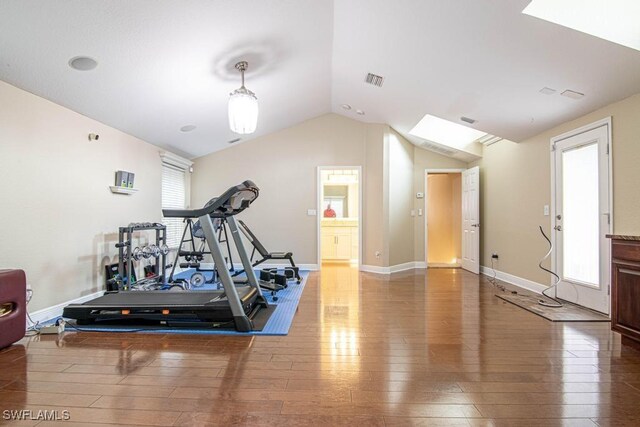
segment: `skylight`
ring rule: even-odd
[[[427,114],[420,121],[409,133],[414,136],[433,142],[451,147],[460,150],[469,144],[475,141],[487,133],[471,128],[443,119]]]
[[[579,31],[609,41],[638,50],[640,50],[640,0],[532,0],[528,6],[524,9],[522,13],[535,17]]]

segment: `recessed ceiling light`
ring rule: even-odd
[[[196,126],[194,125],[184,125],[186,126],[182,126],[180,129],[181,132],[190,132],[196,129]]]
[[[340,107],[344,110],[349,111],[347,110],[351,110],[352,107],[348,104],[341,104]]]
[[[640,51],[640,26],[637,19],[640,15],[640,2],[636,0],[618,0],[614,1],[594,0],[532,0],[522,13],[560,25],[612,42],[635,49]]]
[[[563,96],[568,97],[572,99],[580,99],[584,97],[585,95],[582,93],[570,90],[566,90],[560,94]]]
[[[547,87],[543,87],[539,92],[546,95],[551,95],[555,93],[556,91],[557,90]]]
[[[487,133],[427,114],[420,121],[409,133],[420,138],[454,148],[461,149],[486,134]]]
[[[98,65],[97,61],[89,57],[82,56],[78,56],[69,60],[68,64],[72,68],[76,70],[83,71],[87,71],[95,69]]]
[[[365,112],[362,110],[358,110],[360,109],[356,110],[356,112],[357,114],[363,116],[361,115],[365,115]]]

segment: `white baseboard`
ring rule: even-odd
[[[388,274],[415,269],[426,269],[426,262],[408,262],[406,263],[384,267],[380,266],[366,265],[361,265],[360,270],[361,271],[379,274]]]
[[[495,271],[495,277],[499,280],[516,286],[533,292],[539,294],[544,290],[548,288],[548,286],[526,279],[507,273],[496,270],[493,270],[489,267],[484,266],[480,266],[480,272],[485,275],[489,277],[493,277]]]
[[[105,291],[104,290],[61,303],[44,309],[29,313],[31,318],[34,322],[38,322],[42,323],[62,316],[63,308],[70,304],[80,304],[103,295]]]

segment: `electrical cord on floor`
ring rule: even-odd
[[[504,292],[506,291],[506,288],[502,285],[498,283],[497,278],[497,273],[494,266],[494,259],[492,256],[491,261],[491,268],[493,276],[487,279],[495,288],[499,289]]]
[[[553,276],[556,282],[551,286],[547,288],[542,291],[542,295],[549,300],[539,299],[538,303],[543,306],[553,308],[559,308],[563,307],[563,303],[562,303],[557,299],[546,294],[546,292],[556,288],[561,279],[556,273],[549,269],[546,268],[541,264],[549,257],[553,250],[553,245],[551,241],[545,233],[541,225],[539,229],[542,235],[549,244],[549,249],[545,256],[540,260],[539,264],[539,268]]]
[[[27,291],[26,304],[26,315],[29,323],[26,330],[25,335],[27,337],[39,335],[40,333],[40,327],[39,329],[40,321],[34,322],[29,313],[28,305],[31,300],[33,296],[33,289],[29,288],[28,287]]]

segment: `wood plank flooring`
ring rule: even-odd
[[[42,336],[23,339],[19,344],[0,352],[0,410],[4,410],[68,411],[70,421],[25,420],[1,424],[36,426],[123,425],[185,426],[202,425],[291,426],[611,426],[640,426],[640,352],[621,345],[619,335],[610,332],[608,323],[552,323],[493,296],[493,287],[481,277],[459,270],[443,269],[419,270],[385,276],[361,273],[350,267],[332,265],[310,276],[288,337],[237,337],[190,335],[115,334],[66,332],[63,337]]]

